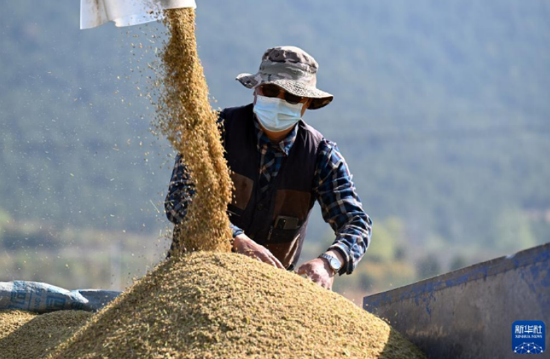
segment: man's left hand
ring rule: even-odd
[[[297,275],[305,275],[314,282],[331,291],[334,279],[334,275],[332,269],[327,261],[321,258],[316,258],[309,261],[300,266],[297,271]]]

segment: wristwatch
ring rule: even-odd
[[[326,253],[324,253],[319,256],[319,257],[327,260],[331,269],[332,269],[333,273],[334,274],[338,273],[342,266],[342,264],[338,258],[334,256],[330,255]]]

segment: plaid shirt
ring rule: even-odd
[[[290,150],[295,141],[297,133],[298,126],[296,125],[286,138],[276,144],[270,141],[266,134],[265,134],[256,120],[254,122],[257,138],[257,148],[261,155],[260,164],[260,172],[259,183],[262,194],[269,188],[269,182],[277,176],[282,164],[284,158],[288,156]]]
[[[324,220],[331,226],[335,233],[336,239],[328,250],[338,251],[344,258],[343,267],[341,273],[351,274],[365,253],[370,243],[372,224],[370,217],[364,212],[360,199],[356,192],[348,167],[336,144],[323,138],[318,152],[313,191],[321,207]],[[269,184],[278,174],[284,159],[288,154],[297,137],[298,125],[294,128],[284,140],[277,144],[272,143],[256,121],[254,121],[256,134],[258,139],[257,148],[261,155],[259,167],[260,175],[259,182],[261,190],[264,194]],[[176,159],[165,203],[166,213],[169,220],[174,223],[180,223],[185,215],[188,202],[194,193],[194,189],[180,154]],[[243,233],[241,229],[232,224],[233,236]]]

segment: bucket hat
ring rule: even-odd
[[[248,88],[252,89],[262,84],[273,84],[296,96],[305,97],[312,99],[309,109],[319,109],[329,104],[333,99],[333,95],[318,89],[316,86],[316,77],[318,69],[318,64],[314,58],[303,50],[297,47],[291,46],[281,46],[267,49],[262,58],[259,70],[256,74],[240,74],[236,78],[241,84]]]

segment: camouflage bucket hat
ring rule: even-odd
[[[298,47],[288,46],[281,46],[268,49],[263,55],[261,64],[258,73],[254,74],[239,74],[236,79],[247,88],[254,88],[262,84],[273,84],[296,96],[306,97],[313,99],[308,109],[318,109],[323,107],[330,103],[333,99],[333,95],[316,88],[316,76],[318,69],[318,64],[314,58]]]

